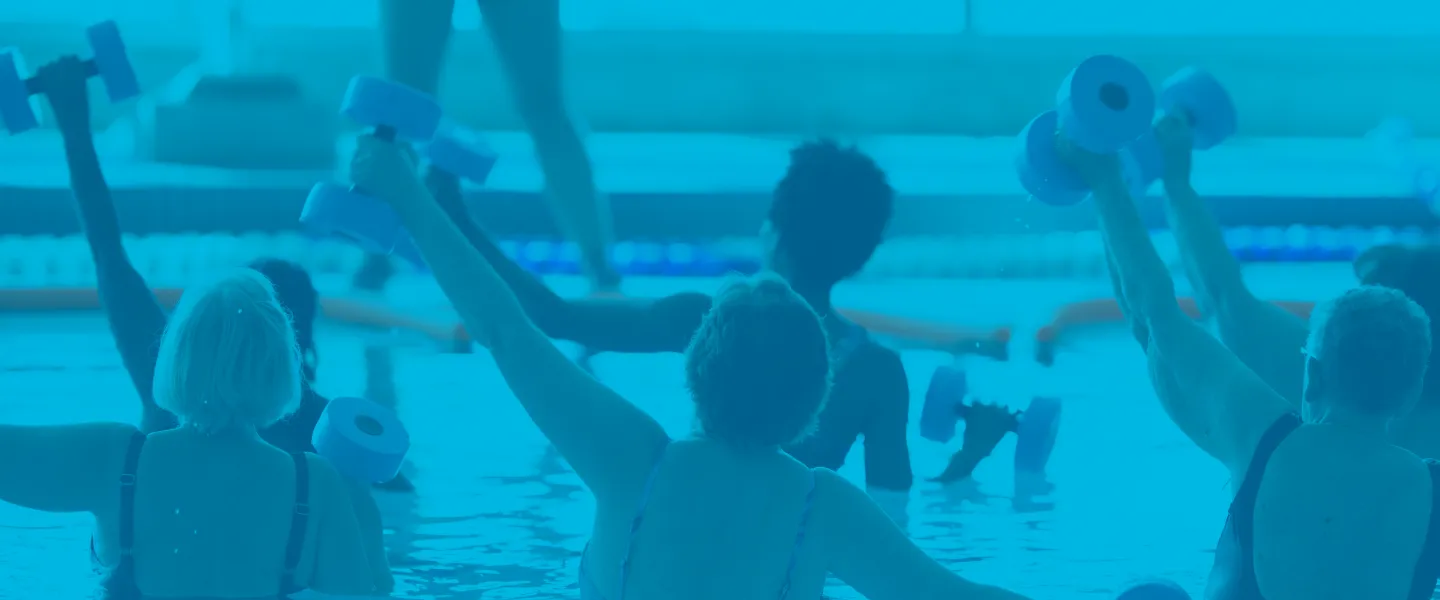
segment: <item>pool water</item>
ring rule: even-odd
[[[1110,598],[1126,584],[1149,576],[1175,579],[1196,595],[1201,592],[1228,499],[1228,480],[1222,467],[1195,448],[1164,416],[1148,385],[1140,352],[1118,327],[1087,332],[1067,347],[1054,368],[1035,365],[1020,333],[1010,363],[971,362],[972,391],[1022,407],[1035,394],[1058,395],[1065,403],[1061,433],[1049,471],[1055,490],[1044,496],[1017,495],[1011,469],[1014,441],[1007,439],[970,482],[944,487],[922,480],[909,495],[902,520],[913,538],[937,560],[975,580],[1006,586],[1042,598]],[[364,395],[370,369],[393,369],[394,395],[414,442],[407,469],[419,491],[415,494],[377,492],[386,521],[390,560],[396,571],[398,598],[576,598],[576,572],[594,510],[593,499],[555,454],[513,399],[487,355],[440,354],[430,347],[333,324],[320,330],[320,391],[329,395]],[[10,315],[0,318],[0,390],[0,422],[28,424],[138,419],[138,405],[101,315],[82,313],[69,315]],[[87,561],[90,516],[39,513],[0,503],[0,598],[77,598],[92,595],[95,583]],[[842,302],[930,316],[956,311],[990,320],[1044,320],[1061,300],[1100,297],[1109,287],[1103,282],[922,283],[901,281],[869,284],[838,294]],[[598,377],[658,419],[674,435],[685,435],[692,422],[679,355],[601,355],[592,362]],[[930,373],[951,359],[936,352],[905,352],[912,394],[912,459],[918,479],[937,475],[959,442],[947,448],[913,434]],[[864,480],[859,445],[841,472],[857,482]],[[841,599],[860,597],[841,583],[833,580],[826,597]],[[647,291],[660,293],[684,284],[662,283]],[[947,305],[940,298],[964,299]]]

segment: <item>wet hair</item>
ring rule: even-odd
[[[302,359],[302,366],[307,381],[314,381],[317,364],[314,337],[314,324],[319,311],[319,296],[307,271],[295,262],[272,258],[264,258],[253,262],[248,266],[270,281],[280,305],[290,313]]]
[[[1324,383],[1327,398],[1367,414],[1393,416],[1406,412],[1418,397],[1423,385],[1432,346],[1430,319],[1418,305],[1398,290],[1379,286],[1361,286],[1346,292],[1339,297],[1317,306],[1312,316],[1306,352],[1318,362],[1319,376]]]
[[[302,381],[299,351],[289,313],[280,306],[270,282],[254,270],[240,269],[208,285],[187,289],[169,322],[160,343],[152,391],[157,405],[175,415],[182,424],[211,434],[240,427],[265,428],[295,411],[299,405]]]
[[[810,434],[828,396],[831,375],[827,339],[821,320],[810,306],[778,276],[763,273],[752,278],[731,280],[721,289],[686,350],[686,381],[695,405],[701,434],[740,448],[756,449],[791,444]]]
[[[768,217],[777,235],[777,246],[793,269],[792,278],[823,284],[836,283],[857,273],[868,261],[881,241],[893,211],[894,193],[883,170],[868,156],[853,147],[842,147],[833,141],[823,140],[801,145],[792,150],[790,167],[775,189]]]
[[[1384,245],[1370,248],[1354,261],[1355,274],[1362,285],[1377,285],[1399,290],[1417,304],[1428,315],[1440,315],[1440,247],[1432,245],[1420,246]],[[1427,369],[1424,396],[1428,402],[1440,402],[1440,369]],[[1440,320],[1431,319],[1431,340],[1440,338]]]

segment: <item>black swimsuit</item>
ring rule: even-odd
[[[103,573],[102,587],[108,600],[142,600],[144,596],[139,589],[135,580],[133,552],[134,542],[134,501],[137,469],[142,448],[147,438],[145,434],[137,432],[129,444],[120,481],[119,530],[120,561],[108,569],[101,564],[95,551],[93,538],[91,544],[92,561]],[[310,513],[308,463],[305,453],[290,453],[294,462],[296,495],[285,555],[284,569],[281,576],[278,598],[282,599],[305,588],[295,581],[295,573],[300,561]]]
[[[1270,427],[1260,440],[1246,475],[1231,505],[1227,522],[1217,545],[1215,561],[1211,576],[1209,600],[1265,600],[1258,587],[1253,560],[1253,532],[1255,504],[1262,476],[1271,456],[1280,443],[1303,422],[1296,416],[1288,413]],[[1440,472],[1440,462],[1426,460],[1434,488],[1432,512],[1424,548],[1416,565],[1413,582],[1407,600],[1429,600],[1434,592],[1440,573]]]

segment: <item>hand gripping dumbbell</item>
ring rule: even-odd
[[[1056,134],[1061,135],[1083,150],[1105,154],[1117,152],[1149,130],[1154,114],[1155,96],[1148,80],[1138,67],[1118,57],[1099,55],[1086,59],[1067,76],[1057,94],[1056,108],[1036,116],[1020,134],[1021,151],[1016,164],[1020,183],[1033,197],[1044,203],[1057,206],[1073,205],[1087,197],[1090,191],[1083,179],[1063,162],[1056,150]]]
[[[423,263],[413,241],[405,230],[398,216],[384,200],[375,198],[354,186],[322,181],[313,187],[302,210],[300,223],[313,234],[345,238],[374,254],[396,254],[422,267]],[[373,127],[372,135],[383,140],[425,141],[431,138],[439,127],[442,111],[436,100],[427,94],[402,85],[367,76],[357,76],[351,80],[340,111],[357,123]]]
[[[91,76],[100,76],[111,102],[120,102],[139,95],[139,84],[126,52],[125,46],[117,25],[114,21],[106,21],[87,28],[86,35],[94,56],[85,62]],[[30,100],[31,95],[42,93],[38,80],[28,75],[19,52],[12,50],[0,51],[0,120],[13,136],[39,126],[38,118]]]
[[[1193,133],[1193,147],[1197,150],[1206,150],[1221,143],[1233,135],[1237,128],[1237,111],[1228,93],[1220,82],[1207,72],[1193,67],[1187,67],[1174,74],[1163,83],[1158,100],[1160,116],[1174,115],[1183,116],[1190,123]],[[1164,173],[1163,152],[1151,128],[1122,152],[1121,157],[1126,180],[1134,194],[1141,194]]]
[[[947,443],[954,437],[957,421],[965,419],[969,409],[966,399],[968,387],[965,371],[953,366],[940,366],[933,374],[928,387],[920,421],[920,436],[935,442]],[[1025,410],[1020,413],[1014,432],[1018,435],[1015,456],[1015,469],[1018,474],[1043,475],[1057,437],[1061,412],[1061,400],[1045,397],[1035,397]]]

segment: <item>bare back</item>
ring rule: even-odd
[[[927,556],[864,491],[825,468],[812,469],[780,451],[743,455],[710,440],[673,441],[661,458],[650,485],[638,482],[631,492],[599,499],[594,533],[581,569],[581,597],[590,600],[813,600],[821,597],[827,574],[833,574],[871,600],[1024,600],[1023,596],[998,588],[970,582]],[[621,566],[628,549],[630,564],[621,591]]]
[[[1349,600],[1361,597],[1376,600],[1408,599],[1430,526],[1433,486],[1427,465],[1413,454],[1398,447],[1358,438],[1331,425],[1305,425],[1294,431],[1276,448],[1260,480],[1254,508],[1253,560],[1257,582],[1266,600]]]
[[[779,599],[792,553],[797,557],[789,599],[798,600],[818,599],[826,572],[825,560],[818,545],[808,540],[796,546],[812,475],[802,463],[778,451],[754,456],[738,455],[706,440],[682,440],[671,443],[661,458],[634,540],[630,545],[632,525],[643,498],[643,486],[621,498],[598,498],[595,528],[587,558],[586,574],[606,599],[619,598],[620,563],[628,546],[632,560],[623,597],[627,600],[656,600],[683,597],[696,600]]]
[[[136,585],[148,597],[275,598],[281,585],[288,539],[296,509],[296,466],[290,455],[259,440],[219,444],[184,429],[151,433],[139,456],[134,486],[134,569]],[[122,516],[119,499],[121,465],[117,464],[115,501],[96,511],[97,525],[95,551],[101,563],[113,566],[120,561],[119,524]],[[349,501],[333,483],[333,468],[309,454],[309,510],[318,513],[348,509]],[[323,529],[333,529],[329,519],[312,516],[305,521],[305,541],[293,580],[303,586],[317,579],[317,543]],[[358,556],[329,557],[326,562],[349,562],[351,567],[367,563],[359,544],[358,526],[350,512],[349,526],[356,543],[352,548],[327,549],[327,553],[354,554]]]

